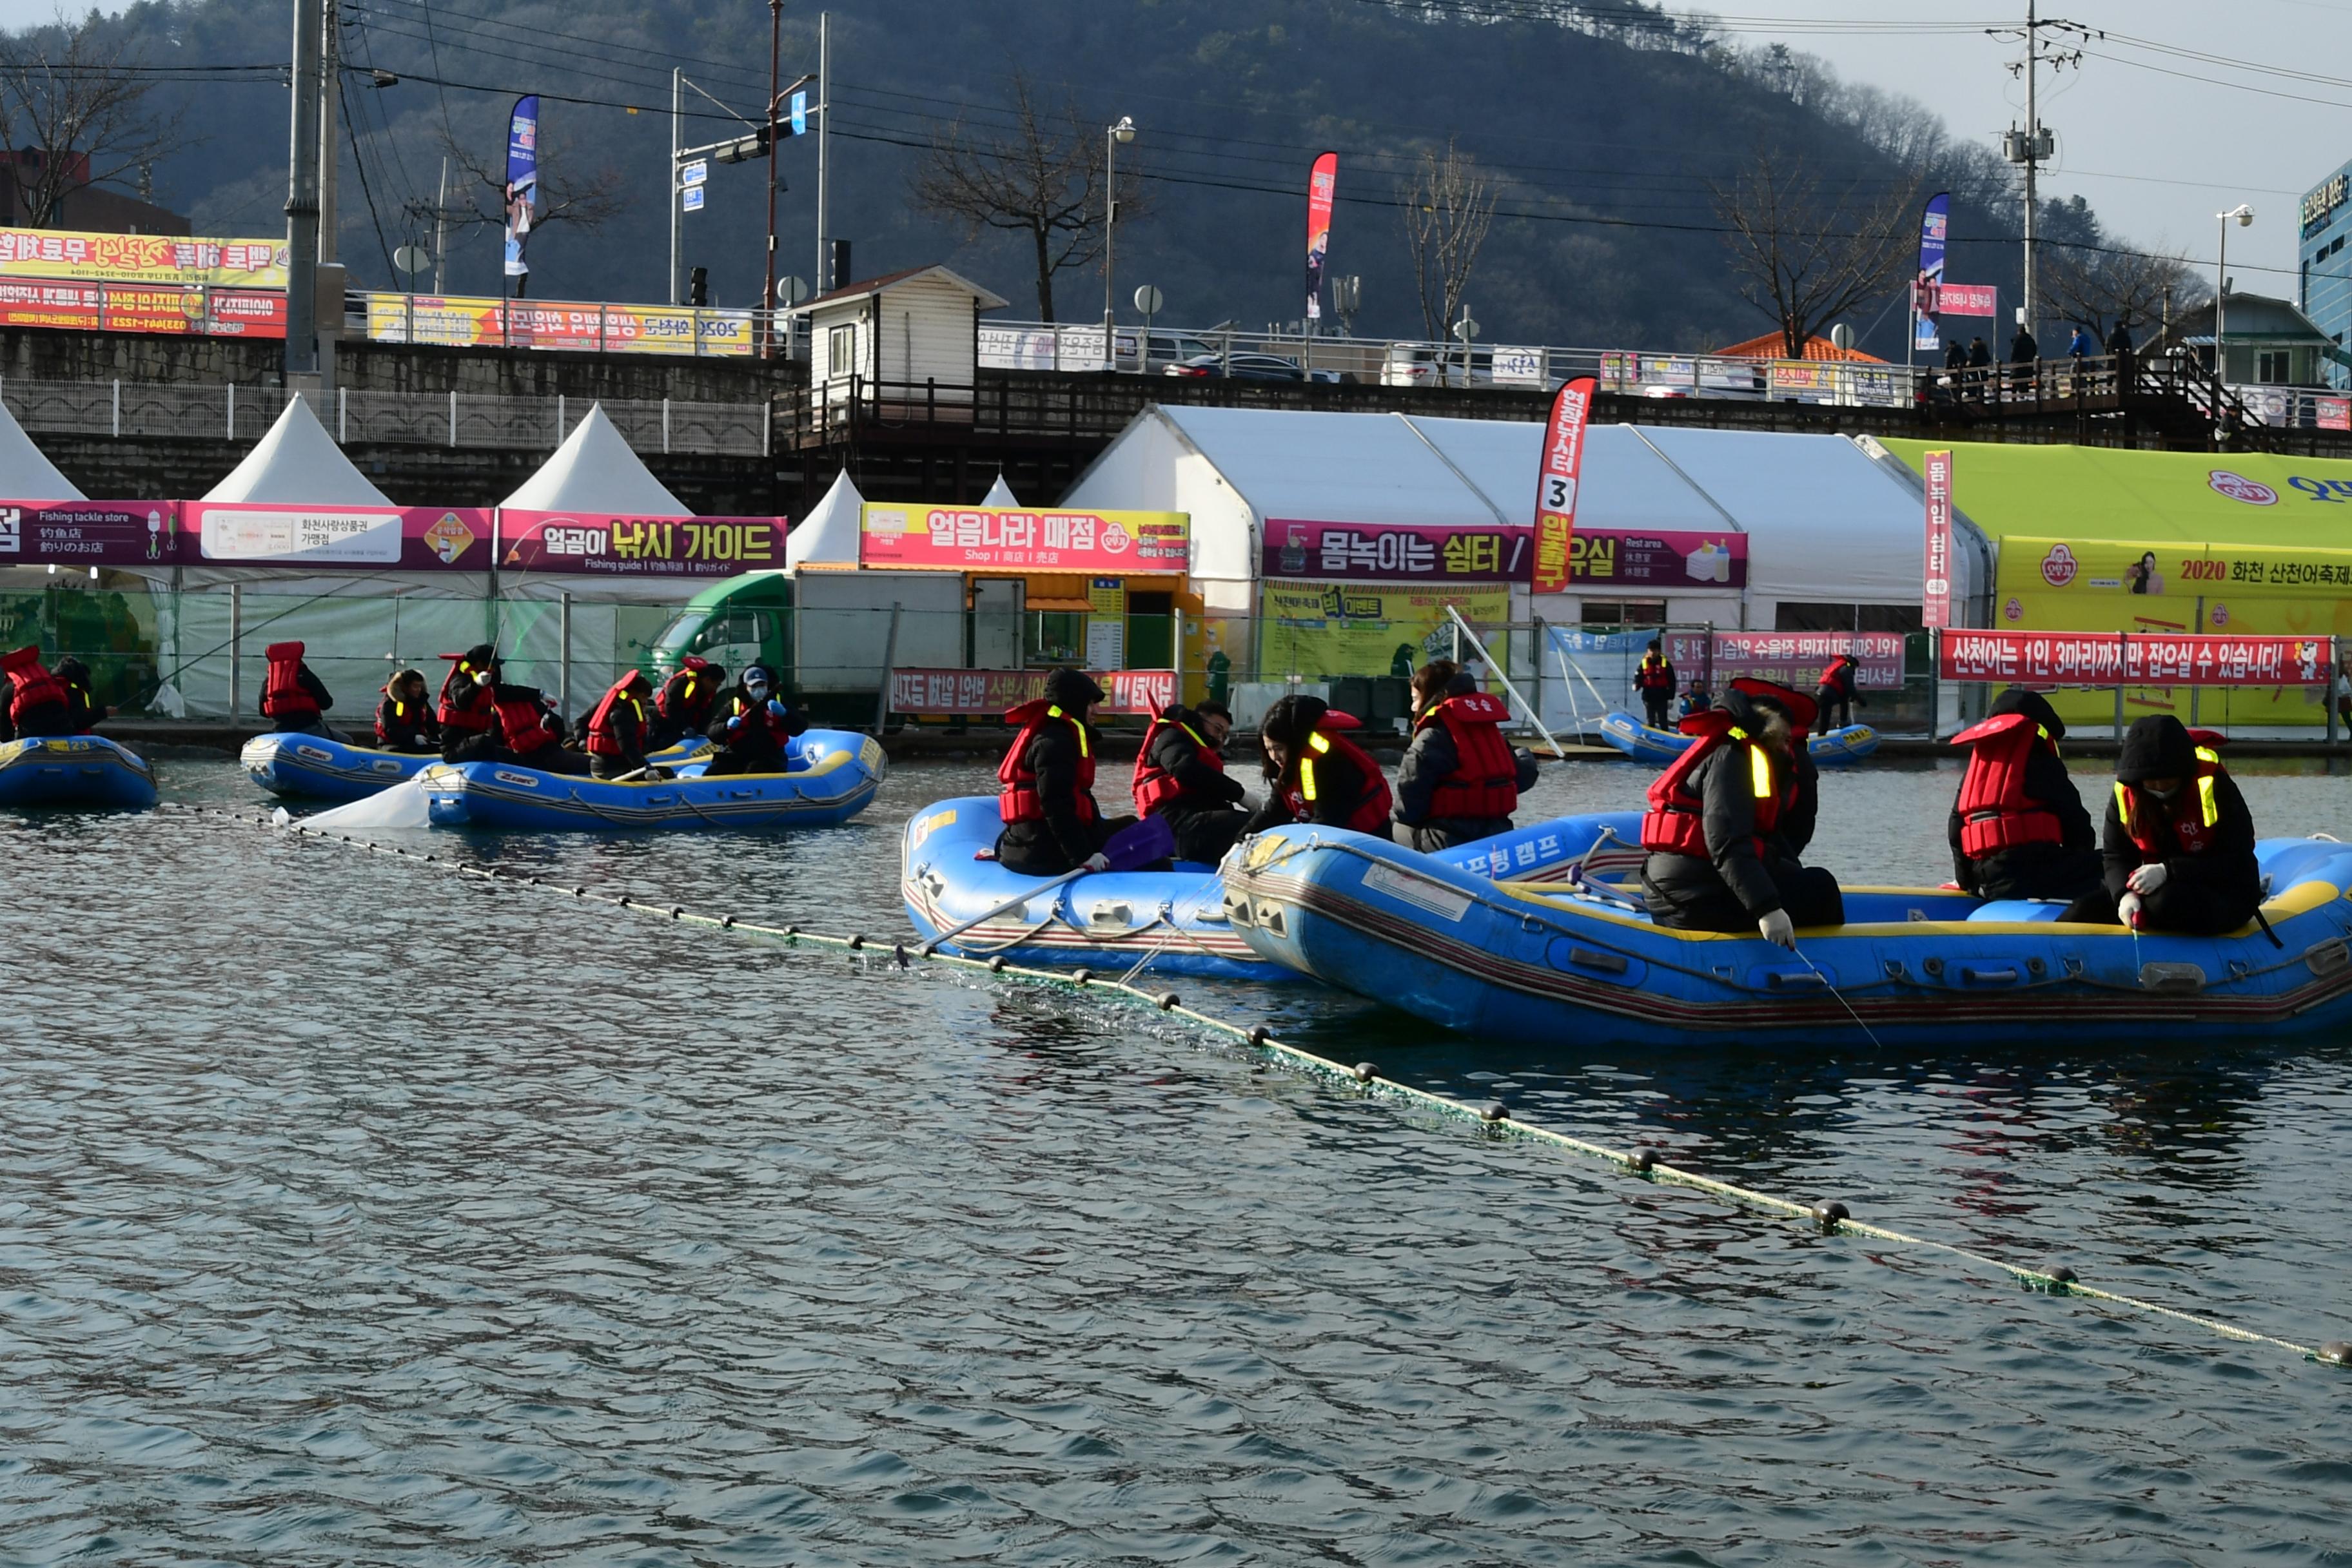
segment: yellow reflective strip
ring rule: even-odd
[[[2128,786],[2118,781],[2114,786],[2116,802],[2120,819],[2128,826],[2131,814],[2131,799]]]
[[[2201,746],[2195,749],[2195,756],[2200,761],[2218,765],[2220,762],[2218,752],[2212,749]]]
[[[1748,739],[1748,733],[1742,727],[1733,726],[1727,731],[1728,736],[1735,741],[1745,741]]]
[[[2203,824],[2210,828],[2218,821],[2218,809],[2214,787],[2214,778],[2210,775],[2200,776],[2198,783]]]
[[[1083,722],[1073,721],[1073,726],[1076,732],[1081,750],[1082,759],[1090,757],[1090,746],[1087,727]]]
[[[1310,749],[1318,752],[1327,752],[1329,749],[1330,742],[1318,731],[1310,733],[1307,743]]]
[[[1761,746],[1750,746],[1749,751],[1753,795],[1759,799],[1769,798],[1773,793],[1770,758]]]
[[[1318,799],[1318,792],[1312,758],[1301,760],[1300,770],[1301,789],[1304,799],[1310,803]]]

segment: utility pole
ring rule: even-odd
[[[339,0],[322,0],[321,65],[319,78],[321,93],[319,174],[320,182],[320,231],[318,258],[322,264],[338,261],[337,181],[340,142],[337,128],[341,101],[340,80],[340,34]]]
[[[832,78],[829,57],[829,13],[821,12],[819,26],[819,118],[817,136],[816,232],[817,259],[814,273],[814,291],[822,294],[847,279],[832,279],[828,272],[828,168],[829,104]]]
[[[434,233],[434,291],[436,296],[446,293],[446,222],[447,211],[446,189],[449,169],[449,160],[446,153],[442,159],[439,184],[437,188]]]
[[[783,0],[769,0],[772,20],[771,77],[765,121],[768,139],[768,186],[763,304],[767,313],[762,357],[774,356],[778,160],[777,135],[777,110],[780,84],[781,16]]]
[[[2079,50],[2043,55],[2039,36],[2043,27],[2082,35],[2083,26],[2067,20],[2039,18],[2037,0],[2027,0],[2028,15],[2021,35],[2025,47],[2023,60],[2011,67],[2011,73],[2021,77],[2026,89],[2026,122],[2021,130],[2014,122],[2003,138],[2003,157],[2023,170],[2023,299],[2021,326],[2030,332],[2038,320],[2038,292],[2036,279],[2039,164],[2054,155],[2054,138],[2038,119],[2038,68],[2045,62],[2060,69],[2070,64],[2079,65],[2083,57]],[[2016,29],[1987,29],[2001,37],[2018,36]]]
[[[316,306],[320,206],[319,174],[320,126],[319,71],[321,56],[320,0],[293,0],[289,175],[285,212],[288,219],[288,277],[287,325],[283,365],[289,393],[316,386],[319,371]]]
[[[680,268],[682,257],[682,192],[679,184],[683,79],[682,68],[674,68],[672,102],[669,171],[667,178],[670,231],[668,267],[668,300],[673,307],[680,303]]]

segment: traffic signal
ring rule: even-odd
[[[750,161],[766,156],[770,147],[770,127],[761,124],[753,133],[717,146],[710,154],[714,161],[724,163],[735,163]]]
[[[706,267],[698,266],[690,268],[688,281],[689,305],[696,308],[707,307],[709,303],[708,270]]]

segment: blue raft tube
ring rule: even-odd
[[[1613,710],[1597,723],[1603,740],[1633,760],[1665,766],[1679,757],[1693,742],[1693,737],[1676,731],[1656,729],[1624,710]],[[1853,724],[1808,738],[1808,752],[1817,767],[1838,767],[1867,757],[1877,750],[1880,736],[1870,725]]]
[[[0,807],[53,807],[110,810],[139,810],[154,806],[159,794],[153,769],[144,759],[110,739],[92,733],[69,736],[25,738],[0,745]]]
[[[1032,889],[1031,900],[992,918],[939,951],[973,958],[1003,957],[1018,965],[1077,965],[1117,973],[1149,960],[1153,973],[1282,981],[1290,974],[1258,953],[1230,922],[1215,867],[1180,861],[1171,870],[1093,873],[1053,889],[988,858],[1003,826],[995,795],[939,801],[909,820],[902,833],[902,897],[910,921],[926,942]],[[1509,875],[1538,885],[1576,874],[1620,874],[1639,865],[1638,813],[1601,814],[1535,825],[1444,852],[1435,858],[1474,879]]]
[[[264,790],[284,798],[337,801],[358,800],[416,776],[442,761],[436,753],[413,754],[362,747],[309,733],[274,732],[255,736],[241,748],[239,763],[251,781]],[[711,749],[708,740],[698,738],[648,755],[651,762],[675,767],[707,754]]]
[[[432,765],[418,774],[431,826],[533,831],[762,830],[837,826],[869,805],[887,773],[887,758],[879,742],[857,732],[813,729],[787,742],[787,773],[704,777],[705,762],[688,763],[671,779],[604,782],[490,762]]]
[[[1347,831],[1286,826],[1239,845],[1223,866],[1229,923],[1262,959],[1382,1001],[1445,1027],[1519,1041],[1626,1045],[1796,1044],[1868,1036],[1889,1046],[2053,1041],[2241,1040],[2252,1034],[2342,1034],[2352,1016],[2352,847],[2331,839],[2266,839],[2257,848],[2268,890],[2262,924],[2216,938],[2133,932],[2120,927],[2057,923],[2058,904],[1983,901],[1946,889],[1847,888],[1844,926],[1800,931],[1795,953],[1752,936],[1686,932],[1654,926],[1629,887],[1598,880],[1572,888],[1479,879],[1438,859]]]

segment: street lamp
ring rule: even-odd
[[[2217,262],[2217,288],[2215,311],[2214,374],[2217,387],[2226,384],[2226,364],[2224,357],[2224,332],[2227,280],[2226,268],[2227,232],[2232,219],[2241,226],[2250,226],[2256,215],[2250,205],[2242,204],[2229,211],[2217,215],[2220,224],[2220,248]]]
[[[1103,316],[1105,369],[1114,372],[1118,369],[1114,331],[1113,245],[1116,213],[1115,154],[1117,146],[1133,142],[1137,131],[1131,117],[1122,116],[1120,121],[1106,129],[1106,157],[1105,303]]]

